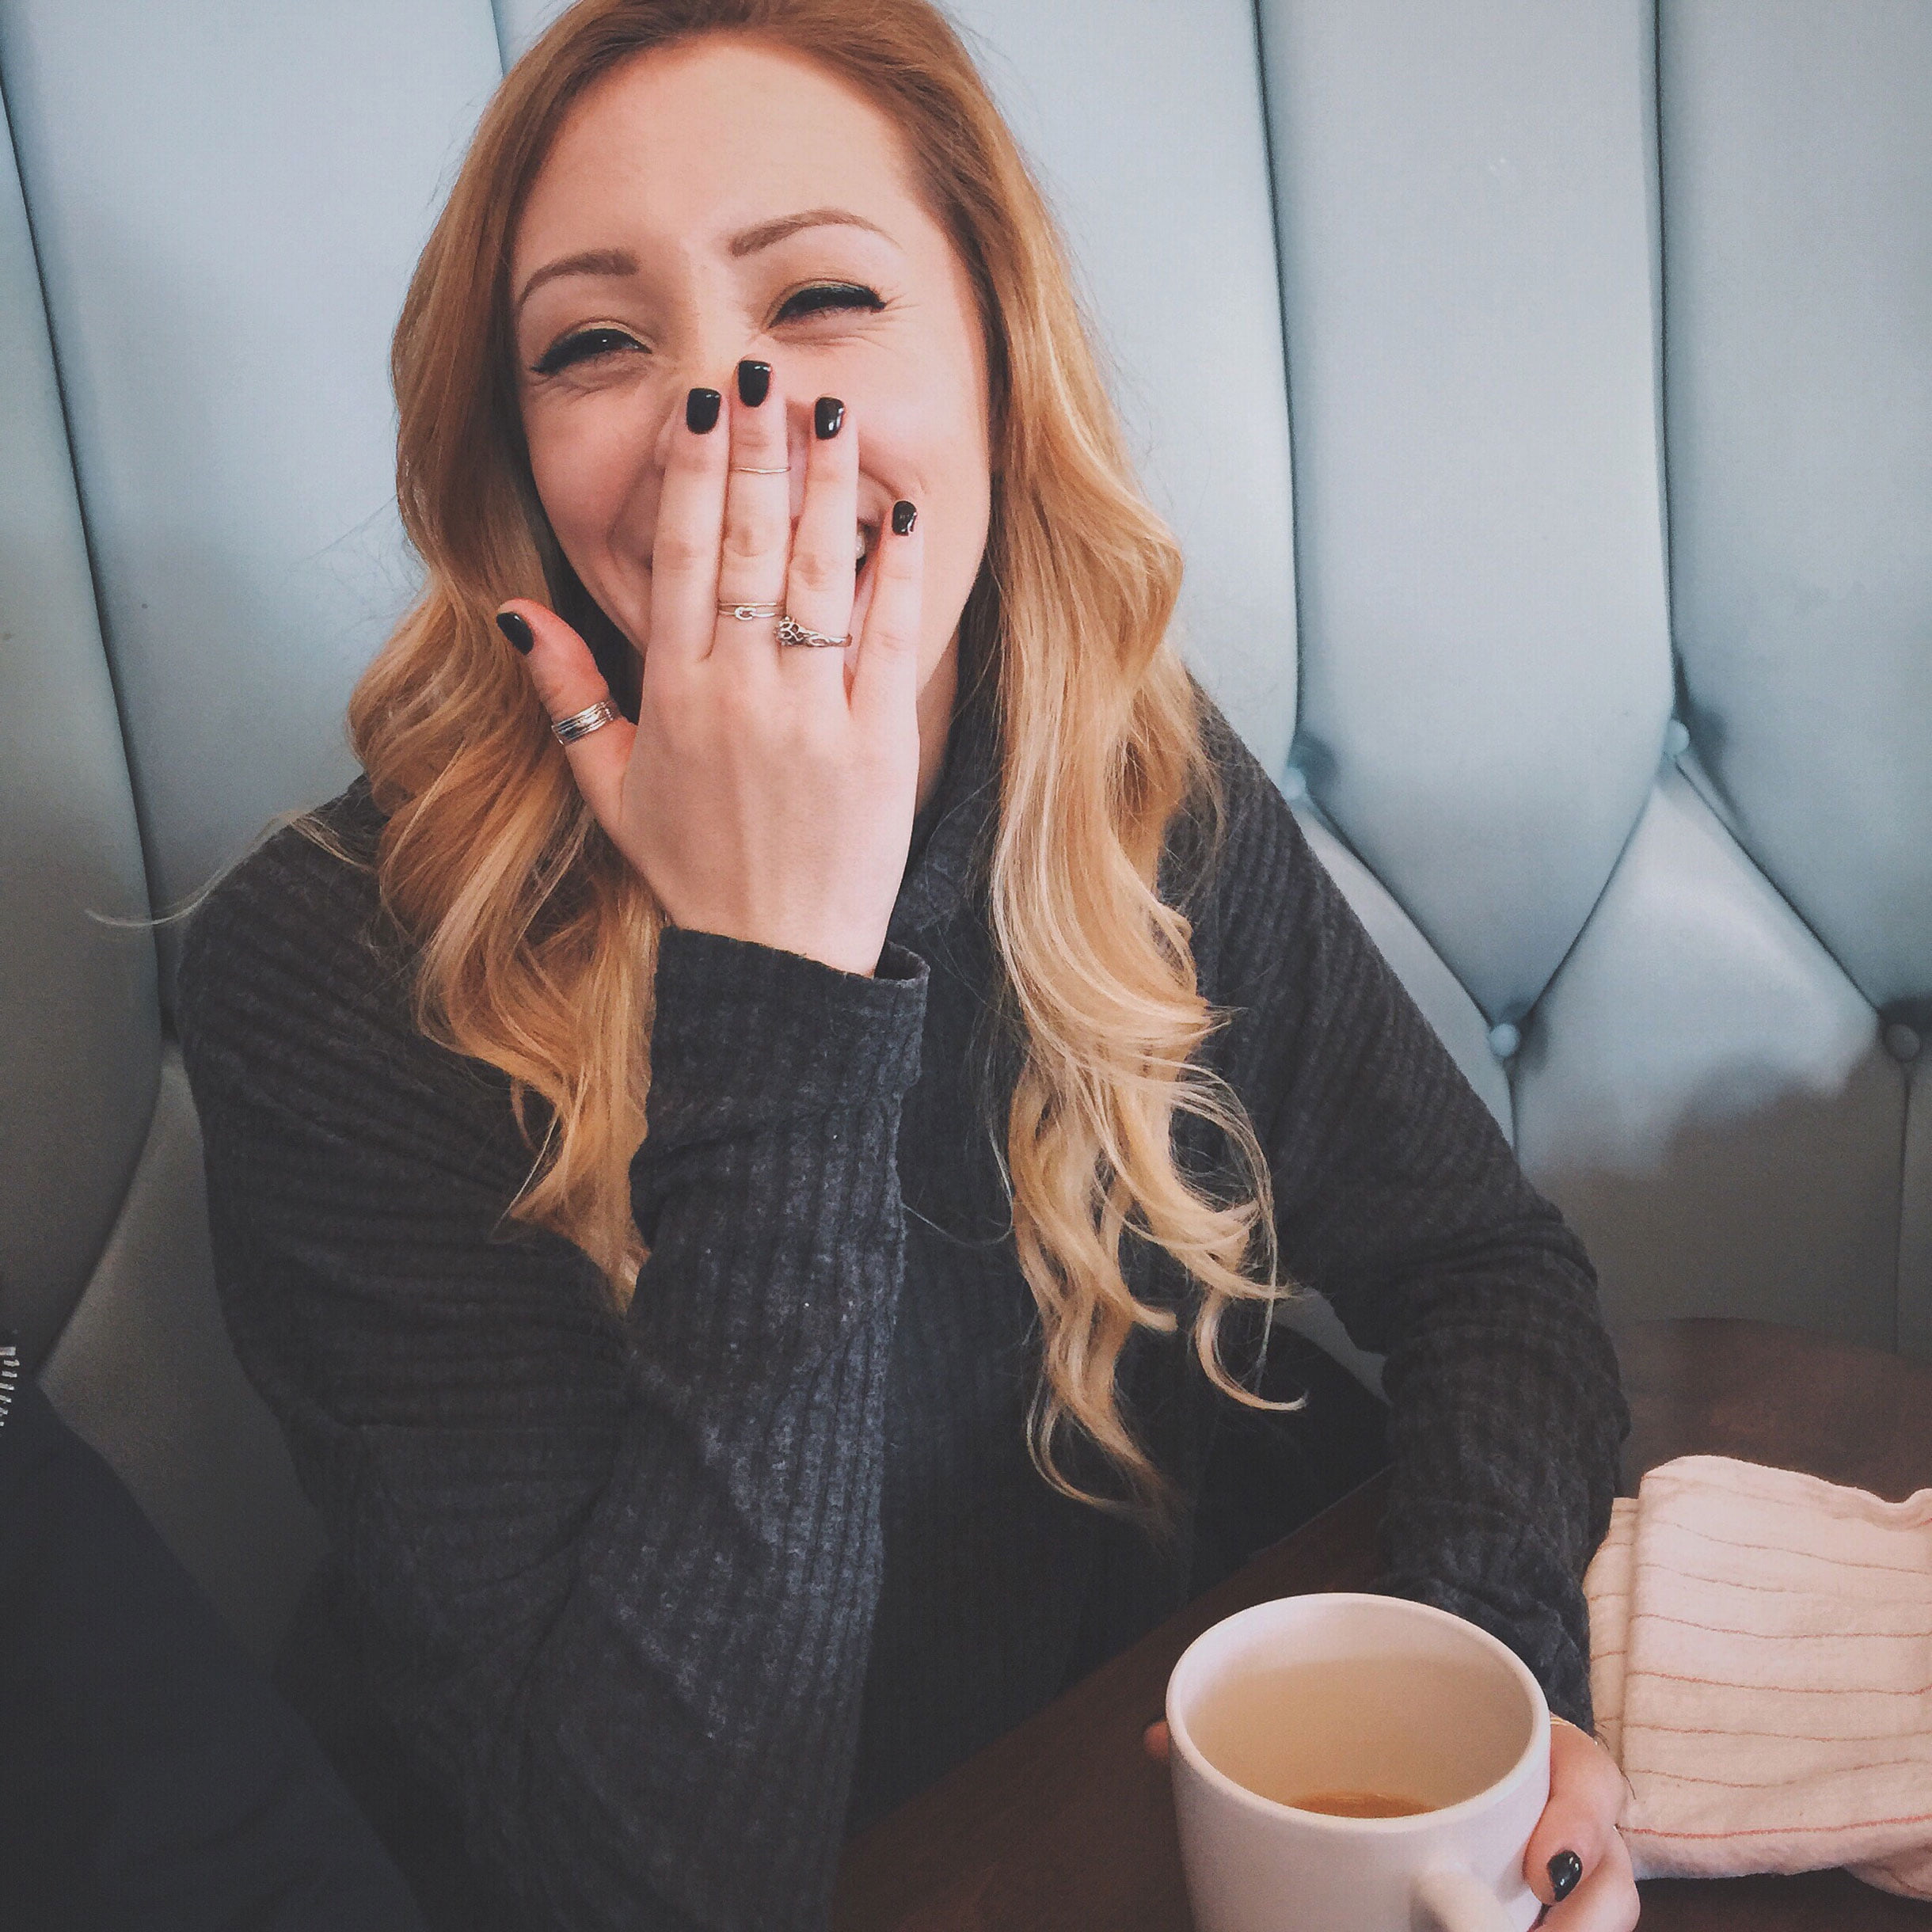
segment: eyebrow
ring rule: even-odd
[[[584,251],[554,260],[534,272],[516,299],[515,308],[519,312],[536,290],[550,280],[569,276],[590,276],[617,277],[633,276],[637,272],[637,261],[629,252],[618,249],[597,249]]]
[[[822,226],[852,226],[870,232],[892,243],[893,238],[876,223],[849,210],[822,207],[768,221],[740,232],[730,241],[728,253],[736,260],[771,246],[804,229]],[[626,249],[604,249],[583,251],[554,260],[533,272],[515,300],[518,312],[536,290],[550,280],[573,275],[617,278],[634,276],[639,270],[636,257]]]
[[[831,225],[851,226],[865,230],[890,242],[893,238],[875,223],[852,211],[835,207],[819,207],[775,219],[743,231],[730,242],[729,253],[737,259],[773,245],[807,227]]]

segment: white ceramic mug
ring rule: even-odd
[[[1542,1690],[1526,1667],[1499,1641],[1450,1613],[1398,1598],[1329,1592],[1265,1603],[1216,1624],[1188,1648],[1170,1678],[1166,1704],[1183,1865],[1198,1932],[1526,1932],[1540,1909],[1523,1875],[1523,1850],[1549,1793],[1549,1712]],[[1337,1816],[1296,1801],[1371,1793],[1424,1807],[1405,1816]]]

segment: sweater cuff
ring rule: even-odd
[[[1580,1587],[1536,1565],[1531,1576],[1451,1576],[1391,1566],[1376,1583],[1375,1588],[1450,1611],[1498,1637],[1525,1664],[1541,1685],[1551,1711],[1587,1732],[1593,1731],[1588,1613]]]
[[[896,944],[887,943],[873,977],[843,972],[803,956],[724,936],[671,927],[661,934],[656,972],[646,1142],[660,1150],[879,1101],[896,1102],[917,1080],[928,979],[926,962]]]

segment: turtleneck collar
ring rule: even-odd
[[[944,926],[958,915],[969,901],[981,835],[997,808],[999,777],[996,690],[991,675],[968,679],[963,667],[961,688],[952,722],[946,755],[934,792],[914,820],[907,868],[888,935],[896,943],[907,944],[911,935]]]

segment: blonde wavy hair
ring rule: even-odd
[[[995,474],[988,547],[961,628],[995,686],[1002,771],[988,885],[1004,1011],[1021,1049],[1002,1150],[1018,1261],[1039,1307],[1043,1361],[1027,1435],[1041,1474],[1069,1496],[1165,1519],[1175,1497],[1121,1410],[1118,1364],[1135,1330],[1173,1330],[1175,1310],[1137,1299],[1122,1265],[1129,1237],[1166,1250],[1196,1287],[1192,1338],[1207,1375],[1230,1397],[1264,1406],[1223,1365],[1219,1342],[1227,1310],[1278,1295],[1268,1169],[1239,1102],[1192,1058],[1218,1022],[1196,988],[1188,918],[1158,896],[1156,872],[1170,819],[1196,799],[1217,842],[1222,806],[1191,681],[1167,634],[1182,571],[1177,544],[1137,488],[1044,202],[963,45],[926,0],[581,0],[515,64],[489,106],[413,279],[393,343],[400,506],[428,587],[352,694],[350,732],[387,822],[375,861],[386,904],[416,946],[416,1017],[430,1037],[506,1072],[535,1162],[512,1215],[576,1242],[627,1304],[643,1257],[629,1201],[628,1165],[645,1131],[649,1017],[661,909],[593,820],[493,614],[512,596],[546,601],[582,630],[620,696],[635,693],[636,656],[591,602],[555,542],[534,490],[520,430],[507,287],[512,240],[524,199],[572,101],[622,61],[698,33],[730,31],[808,55],[878,105],[899,127],[926,196],[972,276],[988,349]],[[1214,1200],[1177,1170],[1172,1139],[1177,1113],[1199,1116],[1224,1135],[1240,1180],[1234,1201]],[[1117,1497],[1076,1484],[1062,1455],[1070,1429],[1097,1444],[1121,1478]]]

